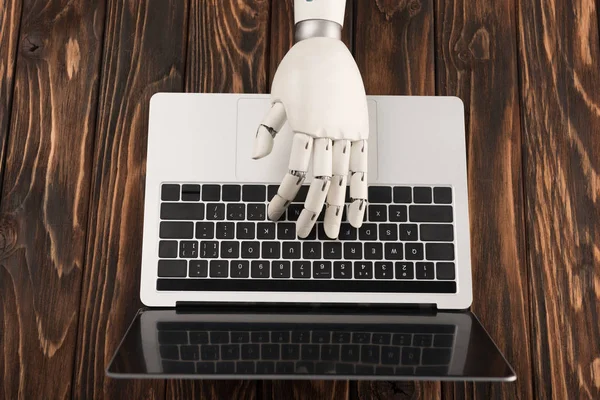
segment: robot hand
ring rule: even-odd
[[[314,177],[307,195],[304,208],[297,222],[297,235],[303,239],[310,233],[326,201],[324,229],[329,238],[338,238],[348,181],[350,186],[350,204],[348,208],[347,217],[351,225],[358,228],[362,225],[367,202],[367,141],[369,134],[368,110],[365,91],[359,70],[350,52],[340,39],[328,37],[313,37],[297,42],[283,59],[274,77],[271,96],[272,107],[263,120],[257,131],[252,158],[259,159],[271,153],[275,136],[287,120],[294,134],[289,164],[289,169],[268,208],[268,217],[272,220],[278,220],[298,192],[304,180],[312,157],[313,173]]]

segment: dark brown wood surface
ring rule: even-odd
[[[355,56],[369,94],[456,95],[464,101],[466,115],[474,293],[473,308],[518,373],[519,381],[508,384],[484,384],[300,381],[118,381],[105,377],[105,367],[138,307],[148,107],[149,97],[159,91],[220,92],[267,92],[278,64],[292,42],[293,0],[76,0],[0,0],[0,375],[0,398],[171,398],[451,399],[474,398],[600,399],[600,47],[597,3],[592,0],[362,0],[348,1],[343,39]]]

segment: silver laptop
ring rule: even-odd
[[[163,93],[153,96],[150,107],[140,300],[149,308],[166,307],[171,310],[144,310],[137,315],[107,372],[118,377],[256,377],[317,378],[514,380],[515,374],[469,309],[472,299],[464,112],[461,100],[450,97],[369,96],[370,133],[369,144],[369,204],[364,225],[358,230],[343,222],[338,240],[326,238],[320,218],[308,239],[297,239],[294,223],[301,211],[310,179],[278,223],[267,220],[266,207],[286,171],[292,135],[287,126],[278,135],[273,154],[257,162],[250,157],[257,127],[270,106],[268,95],[188,94]]]

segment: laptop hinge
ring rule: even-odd
[[[437,315],[437,306],[434,304],[379,304],[353,303],[349,304],[329,303],[309,304],[311,303],[263,303],[235,302],[192,302],[178,301],[176,304],[176,313],[194,313],[219,312],[229,313],[244,312],[251,311],[255,313],[271,313],[275,312],[280,313],[323,313],[330,312],[334,313],[379,314],[402,314]]]

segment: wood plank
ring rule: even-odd
[[[188,42],[185,84],[185,91],[190,92],[219,93],[265,93],[267,89],[268,42],[270,2],[266,0],[192,0],[190,7]],[[174,380],[168,381],[166,397],[174,399],[185,398],[210,398],[214,399],[227,398],[256,398],[259,383],[255,381],[202,381]]]
[[[70,395],[74,357],[87,220],[87,211],[98,80],[98,68],[101,49],[103,6],[102,2],[49,0],[45,2],[23,1],[20,41],[14,78],[14,94],[0,211],[0,326],[4,327],[0,336],[2,383],[0,393],[2,398],[64,398]],[[15,2],[3,3],[7,6],[0,13],[11,12],[2,16],[2,42],[3,70],[2,97],[9,91],[14,57],[16,35],[5,30],[12,26],[15,30],[20,6]],[[4,99],[0,119],[6,125],[8,109]]]
[[[19,36],[22,8],[22,0],[0,0],[0,33],[0,188],[2,185],[2,175],[4,168],[4,161],[6,148],[6,141],[8,136],[9,118],[11,113],[14,78],[18,40]]]
[[[523,210],[520,113],[518,95],[518,65],[516,43],[515,2],[511,0],[499,2],[480,2],[476,8],[469,0],[436,0],[436,42],[438,94],[458,96],[464,101],[466,114],[472,270],[474,297],[472,309],[516,370],[519,379],[516,384],[443,384],[453,388],[457,398],[469,394],[477,398],[532,398],[528,295]]]
[[[107,3],[106,26],[102,64],[102,75],[93,167],[90,206],[90,226],[87,242],[86,260],[77,349],[78,356],[73,385],[74,398],[122,398],[125,393],[127,398],[164,398],[164,381],[131,381],[107,379],[104,370],[140,304],[139,297],[143,212],[143,194],[145,171],[148,111],[150,96],[159,91],[182,91],[187,25],[187,2],[176,0],[155,2],[149,0],[127,2],[112,0]]]
[[[262,399],[291,399],[312,399],[316,400],[323,399],[348,399],[350,394],[350,386],[348,381],[298,380],[289,381],[277,380],[271,381],[263,381],[259,398]]]
[[[356,21],[354,28],[355,57],[363,78],[368,95],[435,95],[434,36],[434,15],[433,0],[358,0],[355,7]],[[378,382],[357,382],[357,397],[362,398],[408,398],[439,399],[441,395],[441,386],[439,382]]]
[[[600,49],[596,3],[592,0],[552,1],[527,0],[519,2],[519,47],[521,78],[521,102],[523,109],[524,168],[530,290],[535,388],[535,398],[584,399],[600,398],[600,326],[597,319],[600,314],[600,68]]]

